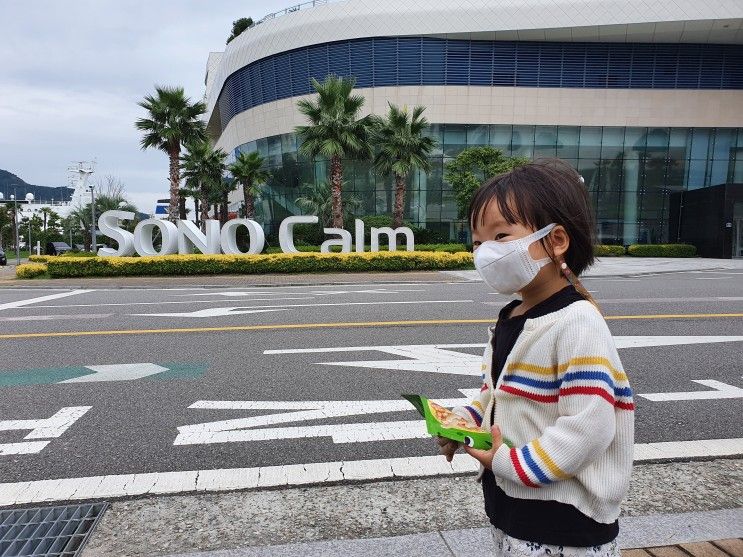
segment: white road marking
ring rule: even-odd
[[[63,292],[56,294],[52,294],[44,296],[0,304],[0,310],[12,309],[34,304],[41,302],[82,294],[93,292],[93,290],[72,290],[74,291]]]
[[[473,473],[477,470],[477,461],[464,454],[456,454],[451,464],[441,456],[432,456],[295,464],[248,468],[214,469],[111,475],[14,482],[0,484],[0,506],[8,506],[58,501],[93,499],[189,492],[221,492],[234,490],[385,479],[451,475]],[[635,462],[706,457],[738,456],[743,454],[743,438],[635,444]]]
[[[36,308],[57,308],[80,307],[118,306],[160,305],[173,304],[195,304],[200,303],[209,304],[224,303],[232,301],[244,301],[243,299],[237,298],[233,300],[196,300],[174,301],[142,302],[109,303],[89,304],[52,305],[45,305],[33,306]],[[308,300],[314,298],[311,296],[304,296],[300,297],[268,298],[254,299],[252,301],[298,300]]]
[[[1,317],[0,322],[29,321],[47,321],[71,319],[101,319],[110,317],[114,314],[72,314],[56,315],[52,314],[50,315],[27,316],[5,317]],[[35,306],[22,309],[34,309],[37,307],[45,307],[43,306]],[[65,306],[57,306],[61,308]]]
[[[675,401],[698,400],[732,399],[743,398],[743,389],[738,387],[714,380],[691,380],[694,382],[712,389],[711,391],[701,391],[639,394],[638,396],[645,398],[652,401]]]
[[[739,342],[743,341],[743,336],[618,336],[614,338],[617,349],[626,348],[639,348],[661,346],[667,346],[697,344],[709,344],[731,342]]]
[[[372,305],[426,304],[469,303],[473,303],[473,300],[423,300],[421,301],[395,301],[361,302],[325,303],[305,304],[281,304],[257,306],[215,308],[187,313],[164,313],[132,314],[138,316],[184,317],[208,317],[234,315],[238,315],[244,313],[254,313],[256,308],[285,308],[318,307]],[[266,309],[265,311],[274,311],[277,309]]]
[[[310,294],[314,296],[321,296],[347,294],[365,293],[372,294],[395,294],[405,292],[423,292],[427,290],[423,289],[409,289],[401,290],[397,289],[393,290],[387,289],[365,289],[363,290],[349,290],[313,291],[303,292],[303,294]],[[184,294],[175,294],[174,296],[182,297],[185,296],[246,296],[255,295],[286,294],[282,292],[267,291],[267,288],[259,291],[239,291],[217,292],[204,293]]]
[[[168,368],[152,363],[132,363],[128,364],[98,365],[84,366],[95,373],[58,382],[61,384],[70,383],[102,382],[119,381],[127,381],[140,379],[168,371]]]
[[[18,454],[34,454],[39,452],[49,443],[48,439],[58,438],[81,417],[93,407],[89,406],[78,406],[76,407],[64,407],[49,418],[42,419],[4,420],[0,421],[0,431],[31,430],[23,439],[30,440],[46,439],[46,441],[38,441],[7,443],[0,444],[0,456]]]
[[[256,441],[310,437],[332,437],[334,443],[345,443],[420,438],[426,436],[425,422],[421,420],[390,422],[341,424],[276,428],[271,426],[293,422],[303,423],[312,420],[395,412],[415,411],[407,400],[401,398],[390,400],[317,401],[198,401],[190,406],[191,409],[222,410],[270,410],[270,414],[180,426],[173,445],[184,445]],[[466,404],[478,393],[477,389],[463,389],[464,398],[441,400],[436,401],[441,405],[449,407]],[[276,413],[277,410],[289,410],[289,412]]]
[[[375,351],[402,357],[390,360],[346,361],[336,361],[316,362],[317,365],[343,366],[390,370],[420,371],[424,372],[476,376],[481,374],[481,355],[462,352],[456,349],[471,348],[485,348],[485,343],[468,344],[405,345],[393,346],[363,346],[266,350],[263,354],[298,354],[321,353],[362,352]],[[614,336],[617,349],[715,343],[743,341],[743,336]]]
[[[202,310],[197,310],[192,312],[174,313],[159,313],[137,314],[131,314],[135,316],[156,317],[180,317],[203,318],[231,316],[278,311],[287,311],[287,308],[267,309],[253,309],[234,307],[224,307],[220,308],[210,308]]]

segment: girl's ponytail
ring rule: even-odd
[[[563,274],[568,281],[584,298],[595,306],[601,314],[601,308],[592,296],[585,288],[577,276],[571,272],[567,264],[563,261],[559,266]]]

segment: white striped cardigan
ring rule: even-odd
[[[506,442],[496,451],[492,464],[496,482],[508,496],[525,499],[552,500],[572,505],[598,522],[611,523],[618,518],[621,502],[627,491],[632,468],[634,433],[634,406],[631,389],[609,330],[599,311],[588,301],[578,301],[558,311],[526,321],[522,332],[507,359],[494,389],[492,382],[492,327],[482,363],[483,384],[479,397],[466,406],[453,409],[460,415],[490,431],[491,405],[495,405],[494,421],[499,425]]]

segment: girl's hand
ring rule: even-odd
[[[459,448],[461,444],[453,440],[441,437],[437,437],[436,440],[439,446],[440,453],[445,456],[447,461],[452,462],[454,454]]]
[[[465,446],[464,449],[468,454],[480,462],[486,469],[492,469],[492,463],[495,453],[503,443],[502,433],[497,425],[493,425],[491,429],[492,439],[493,444],[491,449],[486,451],[475,449]]]

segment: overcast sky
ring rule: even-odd
[[[97,159],[96,178],[112,175],[124,181],[129,198],[144,212],[153,212],[155,199],[168,196],[168,163],[166,154],[156,150],[142,151],[139,145],[140,135],[132,123],[144,112],[135,104],[157,84],[183,86],[190,97],[200,99],[204,93],[203,79],[208,52],[223,50],[234,19],[250,16],[257,20],[269,13],[295,4],[299,1],[208,0],[0,0],[0,168],[14,173],[29,183],[47,186],[67,185],[66,169],[72,161]]]

